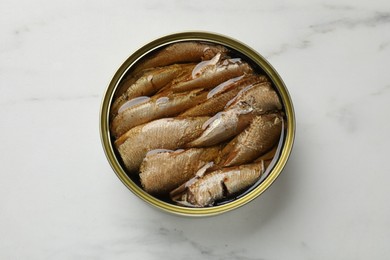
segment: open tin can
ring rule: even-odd
[[[239,207],[253,200],[265,191],[275,180],[284,168],[292,149],[295,131],[295,120],[292,102],[288,92],[281,78],[272,66],[258,53],[244,44],[231,38],[217,34],[204,32],[183,32],[162,37],[147,44],[138,50],[125,61],[115,74],[105,93],[101,107],[100,122],[100,131],[103,147],[108,160],[115,173],[125,186],[141,199],[158,208],[170,213],[186,216],[208,216],[220,214]],[[221,183],[221,197],[215,203],[194,207],[172,201],[164,195],[158,196],[145,191],[145,185],[140,180],[138,175],[130,172],[131,166],[124,160],[123,153],[118,147],[125,142],[128,134],[133,129],[127,129],[117,132],[113,131],[112,123],[115,119],[115,115],[132,106],[149,101],[148,94],[143,93],[142,97],[137,97],[129,101],[123,102],[120,108],[113,112],[117,98],[123,96],[126,100],[125,82],[135,82],[142,75],[141,66],[143,71],[148,71],[152,68],[143,67],[150,57],[154,57],[171,46],[175,46],[184,43],[204,44],[208,46],[216,46],[223,49],[227,57],[222,66],[234,65],[244,63],[250,67],[251,72],[265,76],[267,83],[275,92],[281,105],[281,109],[277,113],[279,118],[272,121],[281,124],[281,130],[276,143],[272,148],[273,155],[264,169],[264,160],[253,160],[258,166],[261,161],[262,172],[253,183],[241,191],[225,196],[230,190],[228,184],[223,182],[227,180],[226,176],[219,179]],[[192,63],[197,62],[192,69],[192,78],[198,77],[197,73],[203,73],[202,69],[219,64],[221,58],[219,53],[207,60],[191,61]],[[221,92],[221,88],[240,80],[245,76],[234,75],[233,79],[222,79],[207,89],[209,98],[211,92]],[[225,138],[225,148],[230,142],[237,143],[236,137],[248,130],[250,123],[235,135]],[[181,185],[185,190],[193,181],[205,176],[197,173],[190,179]],[[228,111],[230,104],[238,101],[232,99],[222,107],[222,111]],[[179,153],[189,147],[187,143],[177,146],[173,150],[180,149]],[[211,124],[209,119],[202,123],[202,131]],[[239,170],[242,165],[231,164],[229,169]],[[139,117],[143,126],[152,120],[147,120],[143,117]],[[165,86],[170,85],[169,92],[178,85],[171,82]],[[180,112],[167,116],[171,118],[180,117]],[[162,66],[170,66],[175,64],[163,61]],[[131,149],[137,145],[129,143],[126,149]],[[248,88],[244,89],[235,94],[235,98]],[[153,148],[163,148],[162,152],[167,152],[167,147],[154,147]],[[162,97],[157,102],[167,101]],[[248,105],[244,101],[239,106]],[[247,141],[246,145],[250,146],[253,144]],[[182,195],[181,200],[189,197]],[[198,165],[199,169],[207,165]],[[158,181],[158,176],[151,180]],[[177,133],[171,132],[172,137]],[[202,174],[209,169],[206,167]],[[164,92],[164,87],[159,92]],[[159,118],[151,118],[155,121]],[[171,51],[176,49],[171,47]],[[204,51],[209,51],[207,47]]]

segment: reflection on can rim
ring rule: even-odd
[[[121,66],[115,74],[106,91],[102,102],[100,114],[100,132],[102,144],[109,163],[118,177],[123,183],[127,187],[136,195],[150,204],[164,211],[178,215],[189,216],[208,216],[220,214],[237,208],[244,205],[257,197],[261,194],[272,184],[282,171],[288,159],[292,149],[295,132],[295,117],[292,102],[286,87],[278,74],[272,66],[258,53],[246,45],[234,39],[218,34],[206,32],[183,32],[165,36],[155,40],[142,47],[132,54]],[[121,165],[114,150],[110,135],[109,126],[109,114],[110,108],[116,88],[121,80],[130,68],[140,59],[149,53],[163,46],[182,41],[201,41],[223,45],[240,53],[246,56],[260,67],[268,76],[281,97],[287,119],[285,123],[287,128],[284,143],[278,160],[269,174],[260,184],[247,194],[223,205],[201,208],[190,208],[171,204],[160,200],[147,193],[130,179]]]

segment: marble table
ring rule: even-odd
[[[390,162],[389,158],[390,66],[390,1],[354,1],[350,0],[328,1],[170,1],[5,1],[0,2],[0,119],[0,259],[271,259],[390,259]],[[150,207],[130,192],[113,173],[104,155],[99,136],[99,110],[104,91],[117,68],[134,51],[149,41],[166,34],[190,30],[202,30],[220,33],[241,40],[263,54],[282,76],[293,99],[297,120],[296,140],[292,155],[280,178],[259,198],[239,209],[216,217],[196,219],[174,216]]]

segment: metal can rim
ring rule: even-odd
[[[140,48],[127,58],[114,75],[106,90],[101,104],[100,115],[100,135],[103,148],[107,158],[112,168],[117,176],[127,188],[140,198],[150,204],[164,211],[178,215],[196,217],[217,215],[235,209],[244,205],[261,195],[264,191],[270,187],[283,170],[291,153],[295,136],[295,130],[296,124],[294,110],[291,98],[287,89],[283,81],[279,75],[269,62],[261,55],[253,49],[240,41],[234,39],[217,33],[193,31],[171,34],[154,40]],[[281,97],[285,110],[287,121],[287,128],[285,140],[280,156],[274,167],[266,179],[246,195],[231,202],[217,206],[201,208],[192,208],[174,205],[160,200],[147,193],[136,184],[129,178],[117,159],[110,136],[109,127],[109,111],[114,94],[119,82],[129,69],[140,59],[157,48],[181,41],[201,41],[224,45],[245,55],[263,69],[270,78]]]

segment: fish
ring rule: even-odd
[[[186,147],[202,147],[215,145],[221,142],[228,140],[243,131],[248,126],[255,116],[267,113],[267,112],[280,110],[282,106],[276,92],[271,87],[270,82],[263,82],[243,89],[234,99],[225,106],[225,111],[219,112],[208,120],[203,126],[204,132],[196,139],[186,145]]]
[[[235,194],[242,191],[251,186],[258,180],[265,171],[264,161],[255,163],[225,168],[205,173],[203,176],[196,176],[170,193],[171,199],[180,205],[192,207],[200,207],[213,206],[216,201],[230,197]]]
[[[166,151],[154,153],[154,151],[149,152],[144,159],[140,167],[140,176],[141,184],[145,191],[151,194],[167,194],[178,186],[192,178],[198,170],[208,163],[217,159],[222,149],[221,145],[216,147],[204,148],[193,148],[185,150],[182,149],[174,151]]]
[[[201,135],[196,139],[186,144],[186,147],[204,147],[216,145],[229,139],[236,135],[245,129],[249,125],[253,118],[253,114],[250,114],[250,110],[240,110],[234,109],[223,112],[219,112],[214,116],[207,120],[202,127],[203,131]]]
[[[156,93],[162,88],[168,84],[173,80],[181,77],[184,75],[189,75],[195,66],[195,64],[176,64],[168,66],[155,68],[147,70],[136,80],[133,78],[131,78],[124,83],[121,91],[126,88],[126,91],[115,99],[111,107],[110,111],[112,118],[117,115],[120,108],[123,104],[132,99],[141,96],[148,96],[152,95]]]
[[[276,92],[272,87],[270,82],[263,82],[248,87],[244,89],[233,99],[227,103],[226,107],[233,108],[243,106],[241,105],[247,106],[249,105],[253,110],[253,112],[257,115],[263,114],[270,111],[282,110],[282,105],[278,96]]]
[[[235,166],[252,162],[254,160],[268,151],[276,144],[280,137],[282,129],[282,117],[278,114],[265,114],[267,115],[256,116],[251,123],[249,127],[242,132],[226,145],[222,152],[222,163],[223,167]]]
[[[240,76],[229,80],[222,83],[209,92],[207,97],[208,99],[204,102],[187,110],[179,115],[179,117],[198,116],[212,116],[219,112],[223,110],[229,100],[230,101],[232,99],[244,88],[259,82],[265,82],[268,80],[266,76],[250,75]]]
[[[261,155],[258,159],[255,160],[257,161],[262,161],[260,160],[268,161],[273,159],[277,153],[278,145],[275,145],[275,146],[265,153]]]
[[[131,73],[123,77],[120,81],[117,88],[115,89],[114,96],[115,99],[123,95],[129,87],[130,86],[133,84],[146,73],[152,70],[153,69],[146,69],[135,73]]]
[[[127,131],[136,126],[159,118],[176,116],[181,112],[206,100],[208,92],[200,90],[196,90],[192,91],[179,93],[162,93],[151,98],[141,99],[139,103],[131,104],[133,100],[128,101],[130,105],[124,109],[120,108],[116,117],[112,120],[111,127],[111,132],[115,137],[119,137]],[[122,107],[126,106],[126,102]]]
[[[147,56],[139,62],[136,66],[134,71],[137,72],[149,68],[160,67],[174,64],[183,63],[188,63],[199,62],[203,60],[209,60],[213,57],[218,53],[220,53],[224,56],[226,56],[229,50],[223,46],[219,45],[198,42],[190,41],[185,42],[180,42],[171,44],[157,51],[149,56]]]
[[[148,151],[156,149],[167,149],[174,150],[180,148],[186,143],[198,137],[202,131],[202,124],[210,117],[194,117],[190,118],[179,119],[175,118],[165,118],[152,121],[142,125],[137,126],[131,129],[117,139],[114,144],[122,160],[125,167],[131,175],[138,171],[141,164]]]
[[[204,64],[199,69],[198,65],[194,69],[191,77],[187,80],[181,81],[176,83],[171,86],[172,92],[182,92],[199,88],[210,89],[232,78],[241,76],[247,74],[251,74],[253,71],[250,65],[240,59],[231,59],[219,60],[220,55],[216,55],[209,63]]]
[[[221,53],[218,53],[217,55],[210,60],[203,61],[197,64],[190,73],[184,74],[174,79],[168,84],[159,90],[157,93],[165,92],[169,90],[171,91],[173,86],[179,85],[183,83],[183,82],[187,82],[190,81],[207,68],[210,67],[214,66],[219,62],[221,57]],[[173,91],[176,92],[181,92],[179,91]]]

